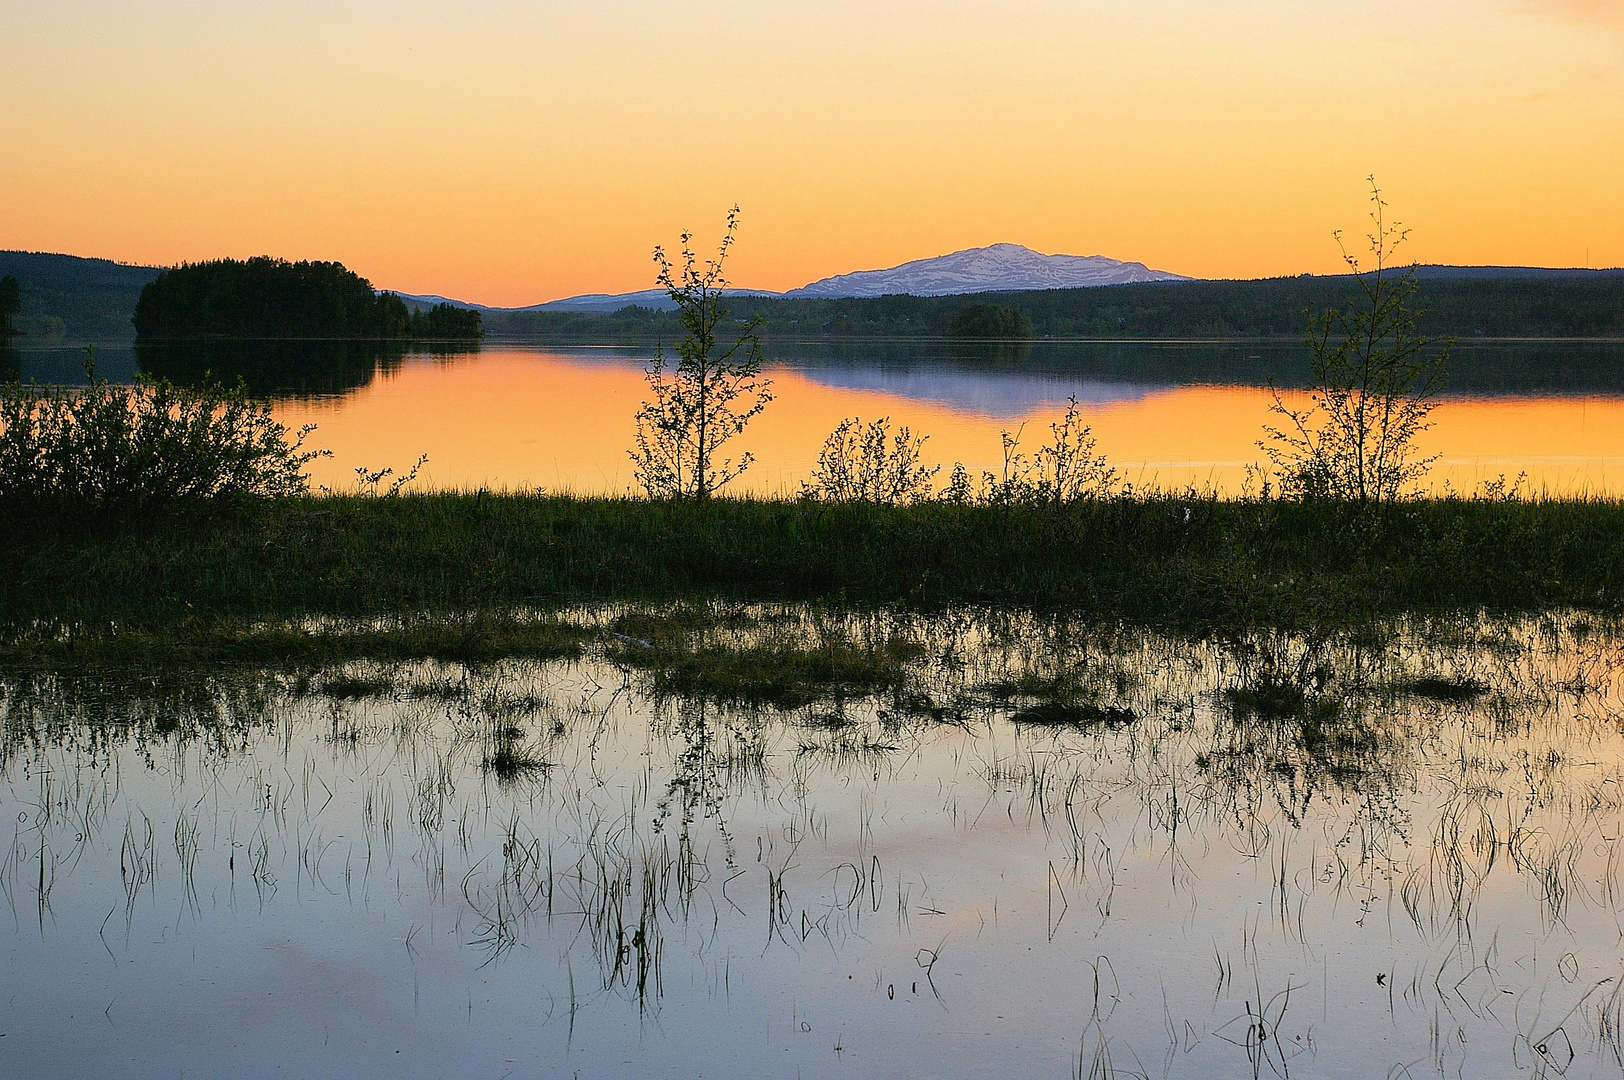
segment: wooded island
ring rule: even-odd
[[[414,309],[394,293],[377,293],[369,281],[336,262],[290,262],[264,256],[241,261],[230,259],[183,265],[163,272],[142,289],[132,321],[141,339],[254,338],[299,338],[425,340],[477,340],[483,336],[480,312],[443,303]]]

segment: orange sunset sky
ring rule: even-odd
[[[1364,176],[1375,173],[1413,236],[1406,256],[1428,262],[1600,266],[1624,264],[1624,0],[1239,0],[824,2],[294,0],[5,0],[0,30],[0,247],[64,252],[152,264],[254,254],[340,260],[384,287],[506,305],[652,285],[649,249],[687,225],[712,240],[730,203],[745,210],[733,282],[778,290],[826,276],[1004,240],[1054,252],[1107,255],[1196,276],[1252,276],[1340,269],[1331,229],[1362,227]]]

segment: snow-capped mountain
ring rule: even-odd
[[[482,311],[496,311],[501,309],[478,303],[459,300],[435,294],[413,294],[398,292],[394,294],[412,309],[429,308],[442,303],[449,304],[454,307]],[[391,290],[374,289],[375,293],[382,294]]]
[[[860,271],[826,278],[784,293],[733,287],[724,292],[730,296],[853,298],[905,293],[920,296],[929,296],[1102,286],[1127,283],[1191,280],[1180,275],[1151,269],[1138,262],[1125,262],[1099,256],[1047,255],[1016,244],[1002,243],[909,262],[888,269]],[[653,289],[621,294],[586,294],[520,308],[497,308],[430,295],[398,294],[410,304],[426,306],[441,302],[488,311],[529,311],[562,310],[604,314],[632,304],[659,309],[674,307],[663,289]]]
[[[1188,280],[1179,275],[1150,269],[1140,262],[1122,262],[1102,256],[1047,255],[1016,244],[1002,243],[909,262],[889,269],[862,271],[829,277],[784,294],[793,297],[870,297],[891,294],[934,296],[987,292],[1087,287],[1142,282]]]

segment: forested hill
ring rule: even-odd
[[[120,340],[134,336],[130,318],[142,288],[160,274],[159,268],[126,265],[107,260],[44,253],[0,251],[0,277],[13,276],[19,283],[21,310],[15,321],[20,331],[31,336],[66,337],[78,340]]]
[[[1306,276],[1242,281],[1193,281],[1118,285],[1090,288],[933,297],[894,296],[854,299],[735,297],[726,304],[737,318],[761,317],[768,337],[950,337],[954,316],[969,305],[995,303],[1029,319],[1035,338],[1149,338],[1300,337],[1307,327],[1307,311],[1352,304],[1358,285],[1352,278]],[[1464,337],[1624,337],[1624,272],[1574,272],[1570,275],[1522,276],[1436,276],[1423,270],[1415,300],[1423,333]],[[671,337],[676,331],[675,314],[627,307],[606,316],[564,311],[487,312],[486,331],[500,336],[547,336],[573,340]]]
[[[386,339],[478,339],[481,335],[481,313],[444,304],[415,311],[393,293],[377,293],[366,279],[335,262],[293,262],[258,256],[244,261],[228,259],[185,265],[163,272],[142,289],[134,311],[134,325],[140,339],[255,338]]]

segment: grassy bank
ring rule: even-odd
[[[390,499],[300,498],[263,503],[205,519],[162,515],[137,521],[89,522],[10,512],[0,524],[0,619],[12,626],[119,626],[126,635],[315,615],[351,617],[472,612],[621,599],[652,601],[697,597],[931,607],[963,603],[1014,605],[1188,628],[1258,625],[1299,626],[1384,614],[1472,609],[1615,608],[1624,592],[1624,502],[1425,500],[1396,506],[1380,519],[1341,505],[1154,497],[1109,500],[1060,509],[928,505],[902,508],[731,500],[695,503],[436,493]]]

